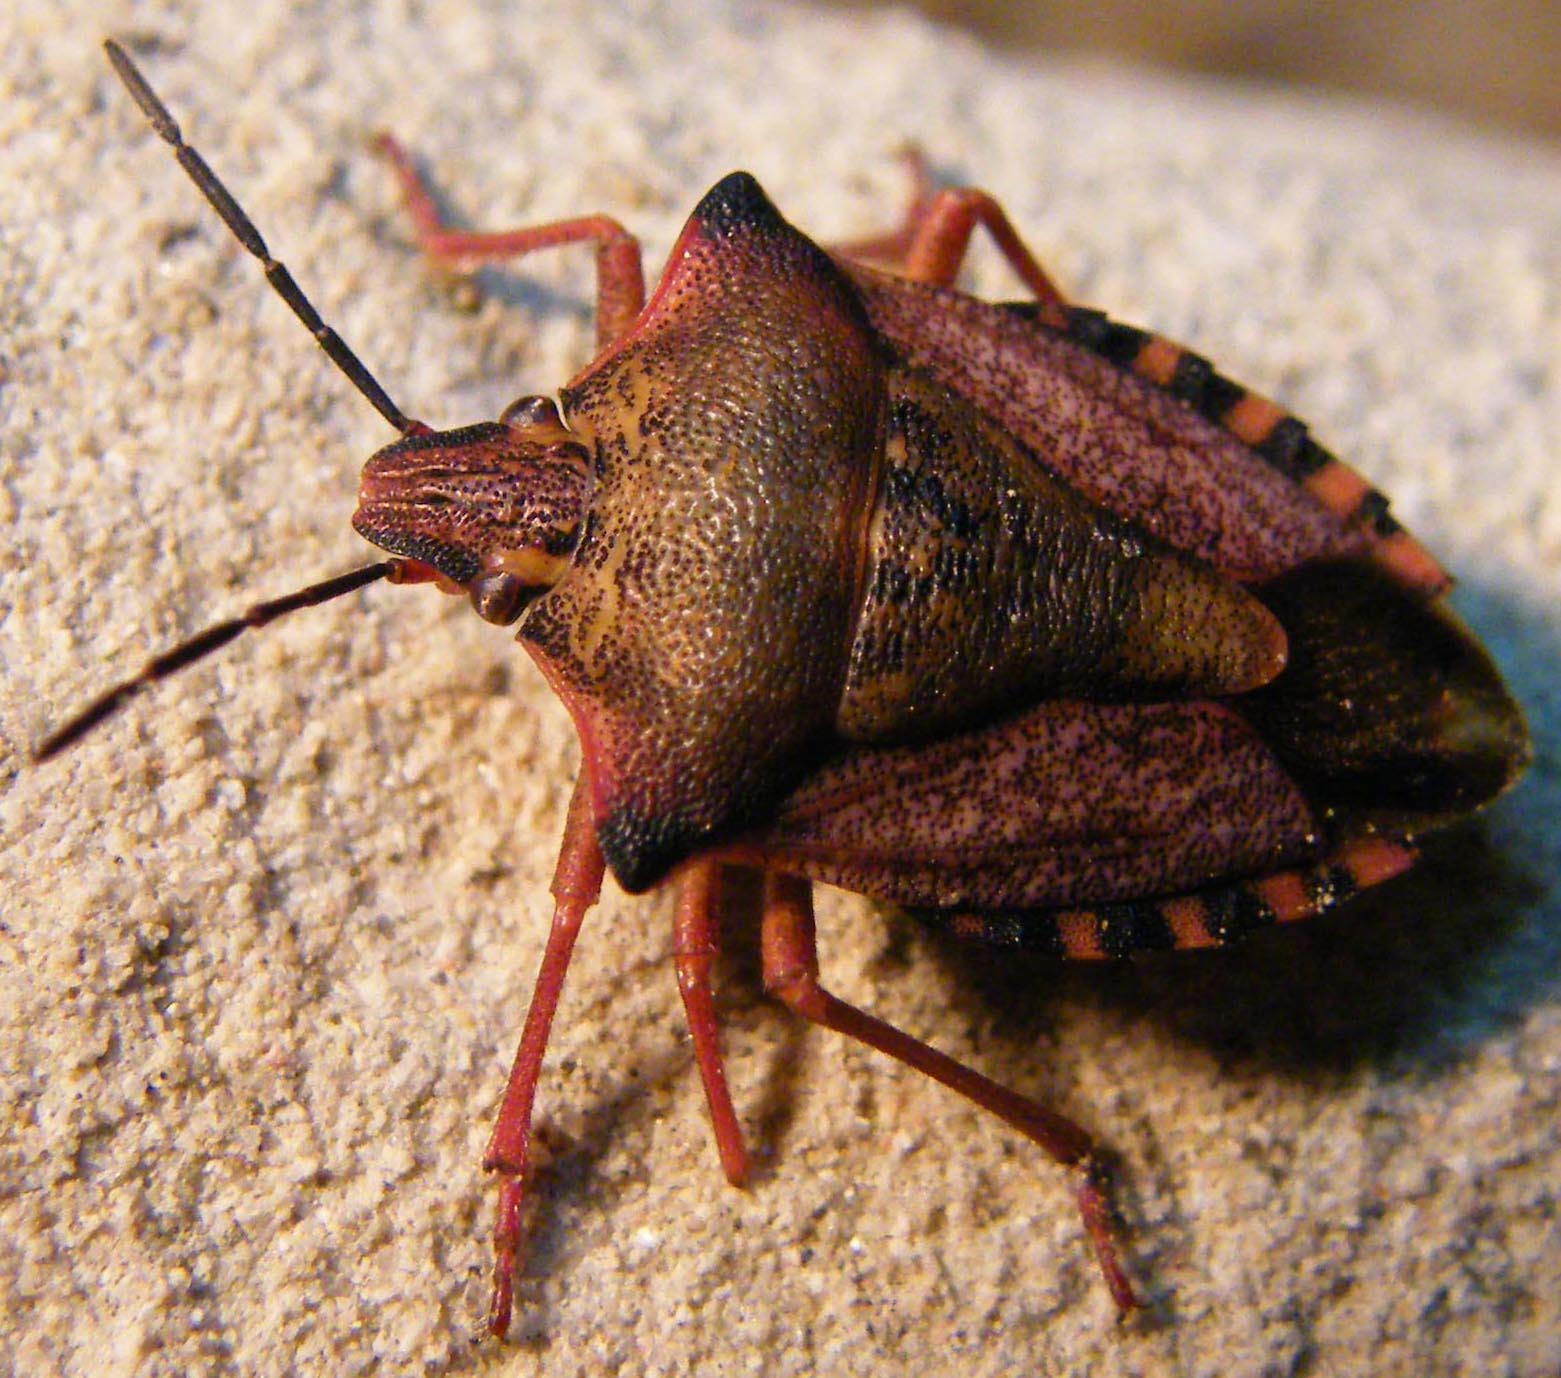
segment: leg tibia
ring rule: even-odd
[[[499,1114],[483,1160],[483,1168],[500,1176],[500,1195],[494,1239],[495,1267],[489,1317],[489,1332],[500,1337],[508,1330],[521,1243],[523,1208],[530,1167],[530,1143],[536,1089],[550,1030],[581,921],[598,896],[604,870],[588,799],[589,789],[582,773],[571,800],[552,888],[556,903],[554,919]]]
[[[674,922],[675,956],[679,987],[699,1069],[711,1115],[719,1158],[725,1175],[733,1185],[742,1185],[748,1176],[749,1160],[725,1077],[711,987],[711,973],[718,950],[718,926],[714,906],[721,870],[714,862],[690,865],[680,878]]]
[[[515,230],[491,232],[457,230],[444,221],[425,180],[400,144],[388,133],[376,136],[375,147],[388,159],[401,186],[407,210],[423,251],[438,263],[454,271],[468,271],[481,263],[520,257],[542,249],[586,242],[596,245],[597,297],[597,346],[604,347],[624,335],[645,304],[645,286],[639,242],[616,221],[606,215],[589,215]]]
[[[921,151],[914,147],[907,149],[904,156],[913,178],[913,192],[899,227],[884,234],[835,246],[840,256],[883,265],[913,281],[941,287],[953,286],[965,258],[976,227],[983,226],[1004,258],[1060,328],[1067,301],[1017,233],[1000,204],[987,193],[971,187],[934,189]]]
[[[1110,1229],[1111,1213],[1089,1137],[1081,1128],[1035,1101],[997,1083],[900,1030],[833,996],[819,984],[810,882],[795,876],[766,875],[762,942],[765,989],[811,1021],[851,1037],[926,1074],[1013,1126],[1059,1163],[1081,1170],[1078,1200],[1083,1222],[1114,1300],[1123,1311],[1139,1304],[1118,1258]]]

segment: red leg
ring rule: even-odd
[[[908,144],[898,152],[911,181],[911,194],[898,226],[894,230],[828,247],[832,252],[848,258],[882,265],[902,274],[913,243],[937,193],[924,153],[918,145]]]
[[[495,1264],[488,1330],[496,1337],[503,1337],[509,1326],[522,1229],[521,1217],[530,1166],[530,1143],[536,1086],[555,1011],[581,921],[598,897],[605,867],[589,805],[589,788],[583,773],[576,784],[567,815],[563,839],[551,889],[556,904],[553,922],[500,1111],[483,1160],[483,1169],[500,1175],[500,1193],[494,1239]]]
[[[400,183],[410,217],[424,252],[444,267],[464,273],[482,262],[520,257],[538,250],[586,241],[596,244],[597,294],[597,347],[604,347],[624,335],[644,306],[646,292],[639,242],[616,221],[604,215],[584,216],[511,231],[483,232],[457,230],[444,222],[426,183],[401,145],[387,132],[375,138],[376,149],[388,159]]]
[[[696,1058],[711,1113],[718,1154],[725,1175],[733,1185],[744,1185],[750,1164],[725,1077],[710,979],[718,947],[718,931],[714,903],[722,868],[711,862],[691,863],[680,877],[674,923],[675,957],[679,985]]]
[[[1059,318],[1068,303],[1020,238],[998,202],[987,193],[970,187],[933,190],[921,150],[911,147],[904,152],[914,180],[912,197],[900,227],[888,234],[839,246],[837,251],[848,257],[887,263],[901,275],[913,281],[946,288],[954,283],[977,225],[984,227],[1010,266],[1040,302]]]
[[[1078,1197],[1082,1220],[1115,1303],[1124,1313],[1140,1305],[1118,1258],[1110,1230],[1111,1213],[1091,1141],[1081,1128],[1032,1100],[998,1084],[914,1038],[829,994],[819,983],[810,881],[797,877],[767,873],[765,883],[762,948],[765,989],[813,1022],[858,1040],[922,1072],[994,1114],[1030,1139],[1058,1163],[1080,1169]]]

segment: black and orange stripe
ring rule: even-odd
[[[1399,583],[1429,600],[1449,589],[1452,580],[1430,554],[1391,515],[1387,498],[1313,439],[1304,423],[1267,399],[1219,373],[1207,359],[1163,337],[1110,320],[1104,313],[1089,308],[1069,307],[1064,337],[1172,394],[1210,422],[1242,441],[1282,475],[1305,489],[1346,526],[1367,532],[1374,557]]]
[[[1409,839],[1368,836],[1348,842],[1310,866],[1285,870],[1169,898],[1117,902],[1089,908],[1058,910],[913,911],[917,916],[962,938],[992,946],[1029,950],[1074,960],[1116,959],[1142,952],[1216,947],[1233,943],[1263,928],[1309,918],[1333,908],[1360,892],[1406,871],[1418,857]]]

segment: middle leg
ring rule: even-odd
[[[679,989],[712,1119],[719,1159],[727,1179],[736,1187],[745,1184],[749,1169],[749,1159],[725,1077],[710,979],[720,943],[716,908],[722,867],[716,862],[689,863],[679,878],[674,923],[674,950]]]
[[[912,281],[938,287],[952,286],[964,261],[977,226],[984,228],[1006,261],[1043,307],[1049,323],[1062,329],[1066,323],[1067,300],[1019,236],[999,202],[988,193],[972,187],[934,188],[921,149],[911,146],[903,154],[913,180],[912,195],[899,227],[885,234],[834,246],[835,251],[845,258],[880,262]]]

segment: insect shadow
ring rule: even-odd
[[[1434,1065],[1517,1020],[1521,1010],[1561,977],[1561,953],[1551,948],[1544,970],[1516,969],[1502,954],[1547,891],[1530,872],[1492,845],[1482,824],[1465,824],[1431,841],[1417,869],[1335,915],[1254,936],[1238,947],[1206,953],[1156,955],[1098,968],[971,949],[934,933],[926,939],[936,958],[956,971],[954,1006],[983,1015],[996,1039],[1017,1046],[1029,1044],[1052,1028],[1059,1007],[1113,1011],[1118,1017],[1143,1017],[1165,1035],[1207,1048],[1223,1062],[1304,1076],[1372,1065]]]

